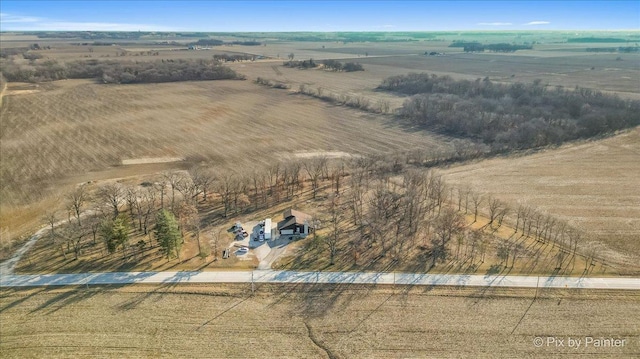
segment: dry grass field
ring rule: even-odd
[[[596,89],[603,91],[619,92],[626,97],[638,98],[640,90],[638,83],[640,76],[640,54],[591,54],[579,53],[551,55],[529,50],[518,54],[475,54],[455,53],[439,57],[418,55],[412,56],[398,56],[363,58],[358,60],[367,68],[371,65],[377,65],[401,68],[408,72],[425,72],[439,74],[453,74],[457,78],[473,77],[473,79],[487,77],[496,82],[531,82],[538,79],[552,86],[563,86],[569,88],[577,86]],[[616,61],[619,56],[623,61]]]
[[[640,356],[640,298],[638,292],[565,290],[544,290],[535,295],[535,290],[433,288],[306,285],[258,285],[253,296],[248,285],[202,285],[146,286],[139,285],[119,287],[4,289],[0,292],[1,348],[3,358],[41,357],[58,358],[85,356],[98,357],[117,357],[274,358],[497,358],[565,357],[631,358]],[[585,337],[625,339],[623,347],[584,347]],[[565,348],[552,344],[535,347],[535,337],[564,339]],[[569,348],[567,338],[582,339],[582,348]]]
[[[587,234],[593,242],[592,246],[600,253],[638,264],[640,253],[640,160],[640,129],[636,128],[613,137],[563,146],[557,149],[548,149],[529,156],[499,158],[448,168],[442,172],[447,181],[456,185],[467,185],[480,192],[505,200],[515,209],[520,201],[564,219]]]
[[[141,174],[173,168],[180,169],[191,164],[201,163],[244,171],[280,160],[283,153],[318,151],[341,151],[352,154],[386,153],[411,148],[437,149],[447,147],[446,138],[423,132],[407,132],[384,117],[328,105],[314,99],[256,85],[249,81],[186,82],[154,85],[103,85],[84,80],[68,80],[38,85],[11,83],[4,98],[1,126],[2,132],[1,150],[3,154],[1,174],[3,205],[0,224],[6,234],[3,238],[15,238],[34,226],[41,216],[22,216],[31,208],[19,207],[23,202],[32,203],[66,191],[69,185],[105,178],[108,172],[116,179],[124,172],[131,174],[129,167],[139,168]],[[146,157],[185,157],[184,162],[119,166],[123,160]]]

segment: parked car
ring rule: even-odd
[[[242,236],[244,237],[248,237],[248,232],[244,231],[242,231]]]
[[[224,249],[223,251],[222,258],[225,259],[229,258],[229,249]]]
[[[243,255],[248,253],[248,248],[246,247],[242,247],[238,249],[236,253],[238,254],[236,255]]]
[[[263,242],[265,239],[264,234],[259,234],[258,239],[258,241]]]

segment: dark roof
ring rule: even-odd
[[[296,218],[294,217],[288,217],[283,220],[279,222],[278,222],[277,226],[278,230],[281,230],[282,229],[290,226],[296,224]]]
[[[302,212],[289,208],[283,212],[283,216],[285,219],[290,217],[294,217],[298,219],[299,223],[303,223],[305,219],[309,219],[312,217],[311,216]]]
[[[306,220],[310,220],[311,216],[302,212],[297,211],[292,209],[288,209],[283,212],[284,220],[278,222],[277,227],[279,230],[290,226],[296,224],[303,225]]]

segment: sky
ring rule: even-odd
[[[29,1],[1,0],[0,5],[0,31],[193,31],[216,32],[339,31],[439,31],[462,30],[640,30],[640,0],[615,1],[557,1],[549,0],[527,1],[508,0],[496,1],[268,1],[122,1],[118,0],[104,1]]]

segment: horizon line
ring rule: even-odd
[[[338,30],[328,31],[306,30],[275,30],[253,31],[240,30],[236,31],[228,30],[89,30],[48,30],[44,29],[32,30],[0,30],[0,33],[21,33],[44,32],[112,32],[126,33],[133,32],[158,33],[300,33],[339,33],[343,32],[356,33],[420,33],[429,32],[433,33],[456,32],[512,32],[516,31],[525,32],[553,32],[564,31],[587,32],[595,32],[599,31],[610,32],[636,32],[640,33],[640,29],[574,29],[569,28],[565,29],[462,29],[458,30],[454,29],[450,30]]]

